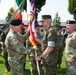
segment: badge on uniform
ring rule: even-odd
[[[14,40],[14,44],[18,44],[19,41],[16,39]]]

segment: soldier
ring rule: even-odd
[[[35,51],[32,51],[32,52],[29,57],[30,57],[31,65],[31,75],[38,75],[37,66],[35,59]],[[35,31],[36,35],[35,35],[37,39],[38,37],[41,41],[43,37],[44,36],[40,34],[40,30],[38,25],[35,26]],[[41,50],[41,46],[37,41],[36,43],[37,51],[37,55],[39,55],[43,52]],[[42,62],[40,60],[39,62],[40,74],[42,75]],[[27,40],[27,45],[31,47],[32,47],[31,42],[30,44],[29,40]]]
[[[8,60],[8,55],[5,49],[5,47],[4,43],[6,35],[5,35],[3,30],[1,28],[0,32],[1,30],[0,35],[0,48],[2,49],[0,49],[2,53],[2,55],[4,59],[4,64],[6,68],[6,71],[4,72],[9,71],[10,71],[10,67],[8,63],[8,62],[7,58]]]
[[[58,55],[57,68],[60,69],[61,69],[61,65],[60,67],[62,60],[62,59],[64,48],[64,36],[60,33],[62,33],[62,27],[58,27],[60,28],[57,28],[58,40],[57,38],[58,47],[59,53],[58,51]]]
[[[1,36],[2,30],[2,29],[0,29],[0,55],[2,52],[2,48],[1,50],[2,44]]]
[[[41,19],[42,25],[44,28],[46,32],[45,31],[45,35],[43,39],[43,42],[42,42],[38,39],[36,39],[37,42],[42,43],[42,52],[43,50],[42,54],[38,55],[40,56],[35,57],[36,62],[37,61],[41,60],[42,57],[44,61],[43,60],[44,71],[44,75],[56,75],[57,65],[57,58],[58,54],[56,48],[56,40],[57,34],[55,30],[51,25],[52,21],[52,19],[50,15],[42,15],[42,21]]]
[[[5,42],[6,34],[5,36],[4,30],[1,35],[1,39],[3,43],[2,48],[2,55],[4,59],[4,64],[6,68],[6,71],[4,72],[10,71],[10,67],[8,63],[8,54],[6,50],[4,42]]]
[[[28,47],[27,49],[24,45],[24,42],[23,41],[19,35],[19,33],[21,33],[22,32],[20,28],[21,20],[19,19],[14,19],[10,20],[10,28],[8,33],[6,37],[5,43],[6,49],[8,53],[8,62],[11,68],[12,75],[23,75],[23,67],[25,60],[25,54],[31,52],[31,48],[30,51]],[[27,39],[29,36],[29,32],[28,32],[24,35],[24,39]],[[32,47],[32,49],[33,49],[33,48]]]
[[[66,58],[66,63],[67,71],[67,75],[76,75],[76,33],[75,28],[76,22],[72,20],[68,20],[67,22],[66,20],[66,27],[68,34],[67,39],[66,37],[66,42],[65,53],[66,55],[65,54]]]

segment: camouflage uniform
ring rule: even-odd
[[[35,51],[32,51],[31,55],[29,55],[31,63],[31,75],[38,75],[37,66],[37,65],[34,58],[35,58]],[[42,53],[41,48],[41,44],[40,46],[37,42],[36,45],[38,50],[37,51],[37,55],[40,55]],[[42,75],[42,62],[40,60],[39,62],[40,74]],[[43,36],[40,34],[41,35],[37,35],[36,38],[38,38],[42,40]],[[27,45],[31,47],[33,46],[31,45],[29,40],[27,40]]]
[[[4,59],[4,64],[6,68],[7,71],[10,71],[10,67],[8,63],[8,58],[7,60],[8,56],[7,51],[6,51],[4,43],[3,39],[5,36],[2,37],[3,31],[0,36],[0,42],[2,42],[4,44],[1,45],[0,43],[0,52],[1,52]]]
[[[50,29],[49,27],[48,31],[47,29],[45,35],[43,39],[43,43],[42,48],[43,51],[47,48],[48,44],[48,42],[52,41],[55,42],[55,47],[53,51],[51,52],[50,53],[50,54],[45,57],[44,58],[43,62],[44,70],[44,75],[56,75],[57,65],[57,61],[58,51],[56,49],[56,39],[57,41],[56,37],[57,39],[57,34],[55,30],[53,30],[55,29],[51,27]]]
[[[73,32],[67,36],[66,43],[65,52],[66,56],[67,70],[67,75],[76,75],[76,63],[75,65],[76,57],[76,32]]]
[[[2,42],[1,37],[2,30],[0,28],[0,42]],[[2,48],[1,50],[2,45],[0,43],[0,55],[2,52]]]
[[[26,33],[21,33],[23,34],[19,34],[24,43],[25,48],[26,46],[26,41],[23,37],[23,35]],[[25,72],[26,62],[26,58],[27,54],[25,54],[25,60],[23,69]]]
[[[2,52],[2,48],[1,50],[2,45],[0,44],[0,55]],[[0,41],[1,43],[1,34],[0,36]]]
[[[12,75],[23,75],[23,65],[25,61],[25,54],[29,52],[28,48],[25,48],[24,45],[23,41],[17,33],[11,29],[10,30],[6,37],[5,43],[6,49],[8,53],[8,62],[11,68]],[[28,33],[27,36],[25,34],[24,37],[25,35],[25,39],[29,36]]]
[[[58,59],[57,64],[60,66],[62,59],[64,47],[64,38],[62,34],[58,35],[57,41],[58,45],[57,48],[59,52],[58,55]]]
[[[4,59],[4,64],[6,68],[7,71],[11,71],[9,70],[11,69],[8,62],[8,54],[4,46],[2,48],[2,55]]]
[[[0,43],[0,55],[2,52],[1,46],[2,47]]]
[[[2,32],[1,35],[0,39],[3,44],[1,47],[2,55],[4,59],[4,64],[6,68],[7,71],[10,71],[10,67],[8,63],[8,54],[5,48],[5,45],[4,44],[6,36],[4,32]]]

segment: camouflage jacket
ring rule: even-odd
[[[61,33],[60,36],[59,34],[57,39],[58,47],[59,48],[63,48],[64,50],[64,37]]]
[[[42,52],[41,45],[36,42],[37,49],[38,47],[37,53],[39,56]],[[41,40],[43,39],[43,35],[40,34],[35,37]]]
[[[8,53],[8,59],[20,61],[19,62],[25,61],[23,60],[25,57],[25,55],[23,55],[29,52],[29,48],[24,47],[24,45],[23,41],[19,35],[14,31],[11,29],[10,30],[7,35],[6,38],[5,43],[6,49]],[[26,40],[26,36],[29,36],[25,34],[24,38],[25,37]]]
[[[56,41],[57,43],[57,35],[56,30],[52,27],[50,27],[47,31],[46,29],[45,35],[43,39],[42,51],[43,51],[47,48],[49,40],[50,41],[51,41],[55,42],[55,46],[53,51],[49,53],[51,54],[47,55],[44,59],[46,59],[52,61],[49,59],[57,59],[57,53],[58,55],[56,48],[57,48],[56,44],[57,46]]]
[[[71,34],[67,36],[66,43],[65,51],[66,61],[71,62],[76,60],[76,32],[75,32],[71,33]]]

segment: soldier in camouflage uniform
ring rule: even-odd
[[[2,55],[4,59],[4,64],[6,68],[6,71],[4,72],[10,71],[10,67],[8,63],[8,54],[6,50],[4,42],[5,42],[6,34],[5,33],[8,33],[6,29],[5,32],[3,31],[1,35],[1,39],[3,43],[2,48]]]
[[[18,33],[21,33],[22,32],[20,28],[21,20],[19,19],[12,19],[10,22],[11,26],[10,24],[10,28],[9,31],[6,37],[5,43],[6,49],[8,53],[8,62],[11,68],[12,75],[23,75],[23,67],[25,60],[25,54],[30,52],[32,50],[29,50],[29,48],[24,47],[24,43],[22,39],[21,38]],[[24,34],[24,39],[28,38],[29,37],[29,33],[27,32],[28,33]]]
[[[57,48],[59,52],[58,51],[58,55],[57,68],[60,69],[61,69],[61,65],[60,67],[62,60],[62,59],[64,48],[64,36],[60,33],[62,33],[62,27],[58,27],[60,28],[57,28],[58,40],[57,38],[58,47],[59,48]]]
[[[1,50],[2,44],[1,36],[2,30],[2,29],[0,29],[0,55],[2,52],[2,48]]]
[[[1,53],[4,59],[4,64],[6,68],[6,71],[10,71],[10,67],[8,63],[8,59],[7,61],[8,58],[8,55],[5,49],[5,47],[4,43],[5,39],[4,39],[6,36],[5,37],[4,32],[1,28],[0,33],[0,49],[2,53]]]
[[[29,55],[31,63],[31,75],[38,75],[37,66],[36,62],[35,61],[35,51],[31,51],[33,52]],[[36,38],[37,38],[42,40],[43,36],[43,35],[40,34],[39,26],[37,25],[35,26]],[[37,51],[37,55],[39,55],[43,52],[41,50],[41,46],[37,41],[36,43]],[[42,75],[42,61],[39,61],[40,74]],[[30,42],[28,38],[26,45],[27,44],[28,47],[32,47],[31,43]]]
[[[76,75],[76,33],[75,28],[76,22],[72,20],[68,20],[66,23],[67,25],[66,26],[68,34],[67,38],[66,39],[66,47],[65,48],[66,60],[67,74],[68,75]]]
[[[43,42],[40,42],[40,40],[38,39],[35,40],[39,42],[42,43],[42,49],[43,53],[40,55],[36,57],[35,58],[36,61],[39,61],[42,57],[44,61],[43,60],[44,71],[44,75],[56,75],[57,65],[57,58],[58,54],[56,48],[56,42],[57,38],[56,40],[57,34],[54,28],[52,27],[51,26],[51,22],[52,20],[50,15],[42,15],[42,21],[41,19],[42,25],[44,28],[46,32],[45,31],[45,35],[43,39]]]
[[[1,43],[3,42],[0,41],[0,55],[2,52],[2,48],[1,50],[2,44]]]

